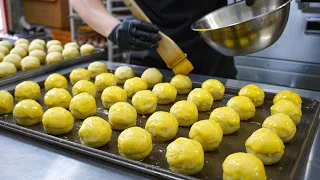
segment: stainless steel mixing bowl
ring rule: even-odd
[[[255,0],[254,5],[250,7],[247,6],[244,1],[239,2],[222,8],[212,12],[192,24],[191,28],[195,31],[198,31],[206,42],[213,48],[222,54],[229,56],[237,56],[250,54],[266,48],[278,40],[286,26],[289,14],[291,0]]]

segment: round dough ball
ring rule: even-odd
[[[105,120],[97,116],[86,118],[83,122],[80,129],[79,128],[78,135],[79,135],[81,144],[91,147],[96,148],[106,145],[111,139],[112,134],[112,130],[110,124]]]
[[[23,71],[30,71],[35,69],[40,68],[40,60],[36,57],[31,56],[28,56],[24,57],[21,61],[21,67]]]
[[[81,80],[77,82],[72,88],[72,92],[73,96],[77,95],[84,92],[88,93],[94,97],[96,96],[96,86],[91,82],[87,80]]]
[[[157,102],[158,100],[156,94],[149,90],[144,90],[137,92],[132,98],[132,104],[135,108],[139,114],[145,115],[147,114],[151,114],[155,112],[157,107]]]
[[[9,54],[9,50],[6,46],[2,45],[0,45],[0,52],[5,55]]]
[[[30,43],[33,44],[38,44],[44,47],[45,47],[46,43],[45,40],[39,39],[35,39]]]
[[[141,76],[142,79],[146,80],[148,84],[148,88],[150,89],[154,87],[157,84],[162,82],[163,76],[160,71],[155,68],[149,68],[145,70]]]
[[[281,139],[284,143],[289,142],[294,136],[296,132],[296,127],[294,123],[290,117],[284,114],[280,113],[279,113],[268,117],[269,118],[266,118],[262,125],[263,128],[267,128],[275,132]]]
[[[285,90],[281,90],[283,91],[278,92],[274,98],[273,101],[274,104],[280,101],[281,100],[286,99],[284,100],[289,100],[296,104],[299,108],[301,108],[302,100],[300,96],[300,95],[293,91]]]
[[[70,43],[66,43],[64,46],[64,48],[69,48],[70,47],[74,48],[79,49],[79,45],[75,42],[68,42]]]
[[[201,88],[197,88],[193,90],[188,94],[187,100],[193,102],[197,107],[198,111],[209,111],[211,108],[213,104],[214,99],[213,98],[211,94],[206,90]]]
[[[69,109],[72,115],[77,119],[85,119],[89,117],[94,115],[96,112],[96,103],[95,98],[91,95],[87,93],[84,92],[73,97],[70,103]]]
[[[41,105],[37,102],[31,99],[26,99],[17,103],[13,110],[13,116],[17,122],[17,124],[25,126],[29,126],[40,123],[42,118],[43,113],[44,113]]]
[[[0,52],[0,62],[2,62],[5,56],[4,54]]]
[[[105,64],[101,62],[92,62],[94,63],[90,63],[88,67],[88,69],[92,74],[91,78],[93,78],[93,79],[97,77],[95,76],[98,76],[100,74],[109,72],[107,71],[107,67],[106,64]]]
[[[224,136],[225,135],[228,135],[233,133],[240,129],[240,118],[236,111],[229,107],[223,107],[215,109],[214,109],[211,114],[209,120],[211,120],[211,121],[219,124],[223,131]]]
[[[22,60],[20,56],[16,54],[8,54],[8,55],[4,57],[3,61],[6,62],[14,64],[14,65],[16,68],[17,69],[21,69],[21,62]]]
[[[79,52],[77,48],[69,47],[67,48],[65,48],[62,53],[62,57],[63,56],[65,60],[71,60],[76,58],[80,56]]]
[[[46,61],[48,65],[58,64],[59,63],[63,61],[63,57],[61,53],[57,52],[53,52],[49,53],[46,57]]]
[[[211,94],[215,101],[216,100],[221,100],[223,97],[225,92],[225,88],[223,84],[218,80],[214,79],[210,79],[203,82],[201,87],[206,90]]]
[[[127,66],[122,66],[118,67],[115,71],[115,73],[114,73],[118,80],[118,84],[124,84],[126,80],[130,79],[136,76],[135,75],[135,74],[132,68]]]
[[[170,143],[167,147],[165,156],[169,165],[171,171],[183,174],[190,175],[196,174],[202,170],[204,163],[204,152],[201,144],[197,141],[181,137]]]
[[[53,52],[57,52],[62,53],[63,51],[63,47],[60,45],[51,45],[48,50],[47,52],[49,53]]]
[[[264,91],[259,87],[258,86],[253,84],[248,84],[250,85],[247,85],[242,88],[241,89],[238,94],[240,96],[245,96],[247,97],[254,103],[255,107],[259,107],[263,105],[264,101],[265,95]]]
[[[74,125],[74,118],[70,112],[65,109],[61,107],[55,107],[48,109],[43,115],[42,122],[44,129],[45,130],[47,134],[58,135],[66,134],[70,132],[72,129]]]
[[[35,57],[39,59],[41,64],[44,64],[46,60],[46,54],[43,50],[39,50],[38,49],[31,51],[29,54],[29,56],[31,56]]]
[[[147,82],[143,79],[136,77],[129,79],[126,81],[125,80],[124,89],[127,93],[128,97],[132,97],[138,92],[143,90],[147,90],[148,88]]]
[[[72,97],[68,91],[64,89],[60,88],[53,88],[46,93],[44,97],[44,101],[45,105],[49,107],[49,108],[56,107],[61,107],[67,109],[69,108],[70,100],[71,102]]]
[[[62,46],[62,43],[58,40],[51,40],[47,42],[46,47],[48,49],[53,45],[58,45]]]
[[[199,121],[193,124],[189,132],[189,138],[197,141],[202,145],[203,149],[205,152],[214,150],[219,146],[223,136],[223,132],[219,124],[208,120],[201,120],[203,121]]]
[[[7,91],[1,90],[0,93],[0,115],[2,115],[6,114],[11,113],[13,109],[14,101],[13,96]]]
[[[117,80],[116,76],[110,73],[103,73],[96,76],[95,81],[95,86],[96,86],[98,91],[101,92],[106,88],[108,87],[117,85]]]
[[[247,120],[253,118],[255,114],[255,107],[253,103],[248,97],[242,96],[238,96],[231,98],[227,103],[227,107],[229,107],[236,111],[240,117],[240,120]]]
[[[25,43],[21,43],[14,46],[16,49],[18,47],[23,49],[27,52],[28,52],[29,44]]]
[[[41,45],[36,43],[31,43],[28,48],[28,52],[30,52],[34,50],[43,50],[44,52],[44,46]]]
[[[68,83],[67,79],[63,76],[59,74],[55,73],[50,75],[49,75],[44,84],[46,91],[47,91],[54,88],[60,88],[67,89],[68,87]]]
[[[118,138],[118,149],[119,153],[121,156],[126,158],[135,160],[140,161],[147,157],[150,153],[152,150],[152,139],[150,133],[144,129],[143,129],[139,127],[131,127],[121,132]]]
[[[111,106],[111,107],[109,110],[109,114],[108,116],[110,125],[111,125],[113,129],[119,130],[123,130],[129,128],[129,127],[133,127],[136,125],[137,113],[136,109],[133,106],[126,102],[118,102]]]
[[[294,103],[292,101],[286,100],[281,100],[276,103],[270,108],[272,116],[273,115],[278,113],[282,113],[287,115],[292,119],[296,126],[300,123],[301,119],[302,113],[301,109]]]
[[[113,105],[118,102],[126,102],[127,100],[127,95],[125,91],[121,88],[117,86],[111,86],[104,89],[104,91],[102,93],[101,98],[103,105],[106,109],[108,109]]]
[[[14,94],[15,98],[17,101],[21,101],[25,99],[29,99],[38,100],[41,96],[40,87],[37,83],[30,81],[24,81],[16,86]]]
[[[178,126],[179,126],[178,122],[175,117],[175,116],[167,112],[160,111],[152,114],[148,119],[146,123],[145,128],[152,136],[152,139],[156,141],[159,141],[164,142],[169,140],[175,137],[178,131]]]
[[[0,41],[0,45],[6,46],[10,51],[13,47],[13,46],[9,41],[3,40],[4,41]]]
[[[192,102],[183,100],[175,103],[170,109],[170,113],[174,115],[176,118],[179,124],[179,126],[190,126],[198,120],[198,111],[196,105]]]
[[[17,71],[16,67],[11,63],[5,62],[1,62],[0,65],[0,78],[4,78],[15,75]]]
[[[226,180],[239,179],[266,180],[267,178],[264,166],[261,160],[259,159],[255,156],[251,154],[239,152],[240,153],[235,153],[228,156],[227,157],[224,161],[222,165],[223,173],[223,179]]]
[[[93,45],[89,44],[85,44],[80,47],[80,51],[82,56],[88,55],[94,53],[95,49],[95,47]]]
[[[91,76],[91,72],[83,68],[78,68],[74,70],[70,73],[70,74],[69,78],[72,85],[73,85],[77,82],[81,80],[87,80],[89,81]]]
[[[170,82],[177,90],[177,93],[180,95],[188,94],[192,89],[192,83],[191,79],[187,76],[183,75],[177,75],[173,77]]]
[[[24,43],[29,44],[29,40],[22,38],[18,38],[20,39],[16,40],[14,44],[16,45],[22,43]]]
[[[175,101],[177,95],[177,91],[173,85],[169,83],[160,83],[155,85],[152,91],[155,93],[158,98],[158,103],[161,104],[169,104]]]
[[[16,54],[20,56],[22,58],[26,57],[27,55],[27,51],[20,47],[17,47],[13,48],[10,52],[10,54]]]

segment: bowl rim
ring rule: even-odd
[[[228,6],[233,6],[237,4],[244,3],[245,3],[245,0],[243,0],[238,2],[237,2],[230,5],[225,6],[218,9],[210,12],[200,18],[193,23],[191,24],[191,28],[193,31],[200,32],[204,32],[213,30],[217,30],[233,26],[246,22],[250,21],[255,19],[272,13],[281,9],[289,4],[293,0],[288,0],[284,3],[275,9],[269,12],[256,16],[244,21],[242,21],[228,25],[222,26],[222,27],[206,29],[199,29],[195,28],[196,24],[207,16],[216,11],[224,9],[230,7]]]

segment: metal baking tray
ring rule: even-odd
[[[253,119],[246,121],[242,121],[240,130],[232,135],[224,136],[220,145],[215,151],[211,152],[205,153],[205,162],[203,170],[199,173],[193,176],[188,176],[176,173],[170,171],[165,157],[166,147],[170,142],[162,143],[153,143],[153,149],[150,155],[142,161],[135,161],[123,158],[119,154],[117,148],[117,139],[120,131],[113,130],[111,141],[106,145],[100,148],[96,149],[91,148],[81,145],[77,134],[82,122],[81,120],[76,120],[73,130],[68,134],[60,136],[52,136],[45,133],[41,124],[25,127],[17,125],[15,120],[11,114],[0,116],[0,127],[56,145],[94,157],[109,162],[127,167],[139,171],[167,179],[222,179],[222,164],[224,160],[229,154],[237,152],[245,152],[245,141],[254,131],[260,128],[262,123],[266,117],[270,116],[270,108],[272,104],[272,100],[275,94],[270,93],[266,93],[265,102],[263,106],[256,109],[256,114]],[[268,179],[295,179],[299,173],[300,168],[305,165],[316,131],[319,121],[319,101],[313,99],[303,98],[303,103],[302,107],[303,113],[302,120],[298,127],[296,135],[290,143],[286,144],[285,153],[280,162],[271,166],[265,166]],[[232,97],[236,95],[239,89],[235,89],[226,87],[226,93],[222,100],[214,102],[210,112],[199,112],[199,120],[208,119],[212,110],[218,107],[225,106],[228,100]],[[96,101],[97,101],[97,115],[107,120],[108,118],[107,112],[105,112],[100,97],[101,93],[97,93]],[[176,137],[188,137],[189,128],[180,127]],[[137,122],[137,126],[144,127],[147,117],[138,116]],[[158,105],[157,111],[169,111],[171,105]],[[182,100],[188,97],[184,95],[178,95],[176,101]],[[42,98],[45,92],[43,82],[38,82],[42,88]],[[45,110],[47,109],[42,99],[38,102],[43,105]],[[196,88],[202,85],[194,82],[193,87]],[[69,90],[71,93],[71,84],[69,84]],[[11,89],[10,92],[13,93],[15,89]],[[69,74],[64,74],[68,78]],[[167,77],[165,81],[169,80]]]
[[[60,63],[52,65],[41,65],[41,67],[40,68],[25,72],[21,70],[18,70],[16,75],[5,78],[1,78],[0,81],[0,86],[2,86],[11,83],[21,80],[33,77],[44,73],[51,72],[72,65],[86,61],[93,60],[99,58],[103,55],[104,51],[104,49],[102,48],[96,48],[94,52],[95,53],[89,54],[91,55],[81,56],[80,57],[70,60],[66,60]]]

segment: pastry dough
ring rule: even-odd
[[[283,91],[278,92],[274,98],[273,101],[274,105],[275,104],[281,100],[286,99],[284,100],[289,100],[296,104],[299,108],[301,108],[302,100],[300,96],[300,95],[293,91],[285,90],[281,90]]]
[[[294,103],[292,101],[286,100],[280,100],[270,108],[272,116],[273,115],[278,113],[282,113],[287,115],[292,119],[296,126],[300,123],[301,119],[302,113],[301,109]]]
[[[44,47],[39,44],[35,43],[31,43],[28,48],[28,52],[30,52],[37,49],[39,50],[43,50],[44,52]]]
[[[44,64],[46,61],[46,54],[43,50],[39,50],[38,49],[31,51],[29,54],[29,56],[32,56],[38,58],[41,64]]]
[[[76,48],[72,47],[68,47],[64,49],[62,53],[62,57],[63,56],[65,60],[71,60],[76,58],[80,56],[79,50]]]
[[[247,152],[254,155],[260,159],[265,165],[271,165],[277,163],[282,157],[284,153],[284,149],[285,147],[282,140],[280,138],[276,133],[269,129],[265,128],[262,128],[256,131],[247,139],[245,144]]]
[[[147,81],[148,85],[149,90],[150,89],[152,88],[157,84],[162,82],[163,76],[160,71],[155,68],[149,68],[147,69],[142,73],[141,78]]]
[[[162,111],[158,111],[158,112],[153,113],[148,119],[146,123],[145,128],[152,136],[153,140],[162,142],[170,140],[175,137],[178,131],[178,126],[179,126],[178,122],[175,117],[175,116],[167,112]]]
[[[133,97],[135,94],[136,93],[142,90],[147,90],[148,88],[147,82],[143,79],[136,77],[129,79],[126,81],[124,85],[124,89],[127,93],[128,97]]]
[[[21,67],[23,71],[30,71],[35,69],[40,68],[40,60],[36,57],[31,56],[28,56],[24,57],[21,61]]]
[[[154,113],[156,111],[158,99],[156,95],[152,91],[148,90],[144,90],[137,92],[132,98],[132,104],[139,114],[145,115]]]
[[[169,165],[171,171],[188,175],[192,175],[197,173],[201,171],[203,167],[204,163],[204,152],[201,144],[197,141],[181,137],[180,137],[168,145],[166,150],[166,154],[165,156]]]
[[[225,135],[228,135],[233,133],[240,129],[240,118],[236,111],[229,107],[223,107],[215,109],[214,109],[211,114],[209,120],[219,124],[223,131],[224,136]]]
[[[9,50],[6,46],[0,45],[0,52],[5,55],[8,55],[9,54]]]
[[[70,47],[74,48],[79,49],[79,45],[75,42],[69,42],[65,44],[64,47],[65,49]]]
[[[22,38],[18,38],[20,39],[16,40],[14,44],[16,45],[22,43],[24,43],[29,44],[29,40]]]
[[[242,88],[241,89],[238,94],[240,96],[245,96],[247,97],[254,103],[255,107],[259,107],[263,105],[264,101],[265,95],[264,91],[259,87],[258,86],[253,84],[248,84],[250,85],[247,85]]]
[[[46,47],[48,49],[53,45],[62,45],[62,43],[58,40],[51,40],[47,42]]]
[[[44,101],[45,105],[49,107],[49,108],[56,107],[62,107],[66,109],[70,108],[69,107],[70,102],[72,98],[72,97],[68,91],[64,89],[60,88],[53,88],[46,93],[44,97]]]
[[[210,79],[208,80],[207,80],[203,82],[201,87],[206,90],[211,94],[215,101],[216,100],[221,100],[223,97],[225,92],[225,88],[223,84],[218,80],[214,79]]]
[[[6,46],[10,51],[13,47],[13,46],[9,41],[3,40],[1,42],[0,40],[0,45]]]
[[[2,62],[5,56],[4,54],[0,52],[0,62]]]
[[[49,53],[46,57],[46,63],[49,65],[57,64],[63,61],[63,57],[61,53],[57,52],[53,52]]]
[[[6,56],[5,56],[3,60],[3,62],[6,62],[11,63],[15,65],[16,69],[21,69],[21,60],[22,60],[20,56],[16,54],[10,54]]]
[[[71,72],[69,77],[70,79],[71,84],[73,85],[77,82],[81,80],[87,80],[89,81],[90,79],[92,74],[91,73],[91,72],[83,68],[80,68],[76,69]]]
[[[60,45],[51,45],[47,52],[49,53],[53,52],[57,52],[62,53],[63,51],[63,47]]]
[[[109,72],[107,71],[107,67],[106,64],[97,61],[97,62],[90,63],[88,67],[88,69],[92,74],[91,78],[93,78],[93,79],[97,77],[95,76],[98,76],[100,74]]]
[[[47,134],[58,135],[60,135],[68,133],[71,131],[74,125],[74,118],[69,111],[61,107],[55,107],[48,109],[43,115],[42,122],[44,129],[45,130]]]
[[[17,70],[15,66],[11,63],[5,62],[1,62],[0,65],[0,78],[4,78],[12,76],[16,74]]]
[[[170,109],[170,113],[174,115],[176,118],[179,124],[179,126],[190,126],[198,120],[198,111],[196,105],[192,102],[183,100],[175,103]]]
[[[150,153],[152,150],[152,139],[150,133],[144,129],[143,129],[139,127],[131,127],[121,132],[118,138],[118,150],[120,155],[126,158],[135,160],[140,161],[147,157]]]
[[[115,71],[115,73],[114,73],[118,80],[117,82],[120,84],[124,84],[126,80],[130,79],[136,76],[135,75],[135,74],[132,68],[127,66],[122,66],[118,67]]]
[[[44,113],[41,105],[35,101],[31,99],[26,99],[17,103],[13,110],[13,116],[17,122],[17,124],[25,126],[29,126],[40,123],[42,118],[43,113]]]
[[[20,56],[22,58],[26,57],[27,55],[27,51],[20,47],[17,47],[13,48],[10,52],[10,54],[16,54]]]
[[[240,117],[240,120],[247,120],[253,118],[255,114],[255,107],[253,103],[248,97],[242,96],[238,96],[231,98],[227,103],[227,107],[229,107],[236,111]]]
[[[2,115],[6,114],[11,113],[13,109],[14,101],[13,97],[9,92],[2,90],[0,92],[0,115]]]
[[[211,108],[213,104],[214,99],[213,98],[211,94],[206,90],[201,88],[197,88],[193,90],[188,94],[187,100],[193,102],[197,107],[198,111],[209,111]]]
[[[33,44],[38,44],[44,47],[45,47],[46,43],[45,40],[39,39],[35,39],[30,43]]]
[[[116,76],[110,73],[103,73],[96,76],[95,81],[95,86],[96,86],[98,91],[101,92],[103,92],[104,89],[108,87],[117,85],[117,80]]]
[[[130,127],[134,127],[136,125],[137,113],[136,109],[133,106],[126,102],[116,102],[109,110],[109,114],[108,116],[110,125],[112,126],[112,129],[121,130],[122,130],[126,129]]]
[[[121,88],[117,86],[110,86],[110,87],[105,88],[101,96],[101,98],[103,105],[106,109],[108,109],[113,105],[118,102],[126,102],[127,100],[127,95],[125,91]]]
[[[18,47],[23,49],[27,52],[28,52],[29,44],[25,43],[21,43],[14,46],[16,49]]]
[[[177,90],[177,93],[181,95],[188,94],[192,89],[192,83],[191,79],[187,76],[183,75],[177,75],[173,77],[170,82]]]
[[[72,92],[73,96],[77,95],[84,92],[88,93],[94,97],[96,96],[96,86],[91,82],[87,80],[81,80],[77,82],[72,88]]]
[[[45,82],[44,83],[45,88],[47,91],[54,88],[60,88],[67,89],[68,87],[68,83],[67,79],[63,76],[59,74],[55,73],[50,75],[49,75]]]
[[[177,95],[177,91],[173,85],[169,83],[160,83],[155,85],[152,91],[157,95],[158,99],[158,103],[161,104],[169,104],[175,101]]]
[[[80,47],[80,51],[82,56],[88,55],[94,53],[95,49],[95,47],[93,45],[89,44],[85,44]]]
[[[107,121],[97,116],[86,118],[83,122],[80,129],[79,128],[78,134],[80,138],[81,144],[91,147],[96,148],[106,145],[111,139],[112,134],[112,130],[111,127]]]
[[[37,100],[41,97],[40,87],[37,83],[30,81],[24,81],[16,86],[14,94],[16,100],[19,101],[26,99],[30,99]]]
[[[72,115],[77,119],[85,119],[88,117],[95,115],[96,111],[96,103],[95,98],[91,95],[87,93],[84,92],[73,97],[70,103],[70,105],[69,109]]]

